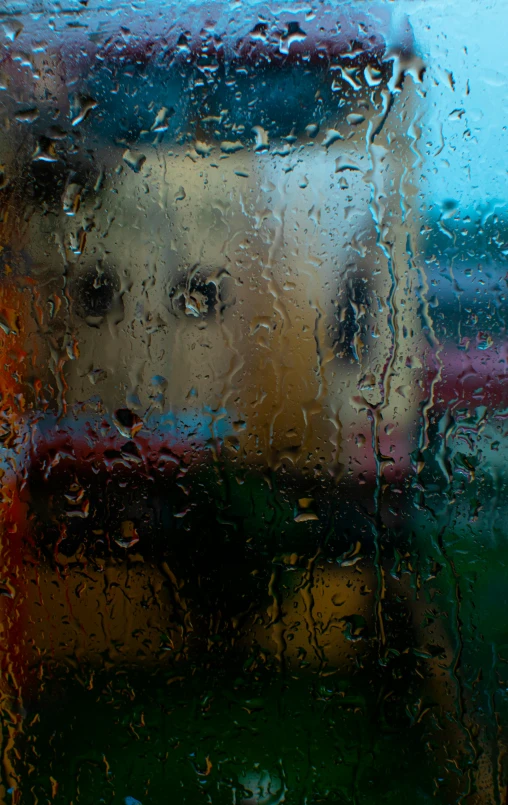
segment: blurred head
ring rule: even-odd
[[[362,38],[351,42],[352,32],[322,32],[331,19],[324,11],[319,21],[255,20],[246,36],[230,41],[209,24],[154,43],[145,32],[106,36],[71,66],[62,51],[46,49],[36,81],[24,62],[5,60],[10,92],[4,114],[9,130],[4,139],[4,273],[10,270],[21,297],[35,306],[20,326],[27,354],[21,374],[25,407],[40,408],[33,388],[46,400],[48,416],[137,421],[146,434],[162,425],[195,458],[211,437],[236,463],[320,468],[333,478],[375,474],[376,449],[404,471],[415,405],[413,356],[417,339],[413,282],[407,270],[408,213],[412,193],[403,176],[414,157],[407,134],[413,102],[399,75],[403,46],[382,49],[387,23],[371,16],[355,23]],[[379,419],[384,447],[371,449],[373,421]]]

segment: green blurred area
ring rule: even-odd
[[[426,719],[412,725],[408,713],[387,713],[364,678],[362,685],[336,677],[296,679],[273,673],[256,680],[246,674],[193,672],[171,677],[100,673],[95,677],[92,689],[70,682],[49,684],[36,709],[41,719],[25,730],[23,753],[27,767],[25,802],[132,804],[128,796],[142,803],[281,803],[362,803],[449,802],[456,793],[458,777],[440,781]],[[449,769],[440,776],[450,778]]]

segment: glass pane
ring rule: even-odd
[[[282,803],[503,803],[507,789],[505,676],[508,647],[503,512],[506,506],[506,238],[504,105],[508,76],[501,39],[506,12],[501,4],[333,3],[291,8],[283,4],[159,3],[119,4],[69,0],[66,6],[50,2],[9,4],[0,20],[0,312],[1,630],[2,803],[278,805]]]

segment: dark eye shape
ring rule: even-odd
[[[345,295],[344,303],[342,307],[342,312],[338,324],[338,337],[336,340],[336,346],[341,357],[352,359],[354,356],[354,349],[353,344],[355,336],[360,328],[356,316],[355,310],[361,305],[367,305],[368,301],[366,283],[359,277],[355,277],[348,285]]]
[[[205,318],[213,313],[215,309],[217,301],[217,288],[215,282],[203,279],[196,275],[190,283],[171,288],[169,293],[172,309],[177,313],[191,317],[200,318]]]
[[[73,282],[73,295],[79,315],[86,319],[101,319],[111,311],[120,286],[119,278],[115,271],[99,261],[95,266],[86,270]]]
[[[61,197],[65,187],[65,182],[69,170],[62,161],[56,161],[56,157],[54,161],[48,161],[40,159],[31,163],[29,172],[24,178],[29,197],[38,205],[46,205],[52,209],[58,209]],[[48,140],[42,147],[50,148],[52,143]]]
[[[51,140],[42,138],[39,142],[39,149],[42,154],[47,154],[48,159],[39,158],[31,161],[19,178],[24,189],[25,202],[29,200],[38,207],[40,211],[49,210],[56,212],[61,211],[66,189],[69,185],[73,184],[85,189],[89,192],[96,182],[98,171],[89,164],[78,157],[74,158],[63,152],[60,145],[55,151],[55,143]]]

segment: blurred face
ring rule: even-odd
[[[146,433],[162,420],[171,421],[176,437],[193,457],[209,436],[225,438],[223,447],[241,465],[320,467],[333,477],[375,476],[375,456],[370,445],[374,409],[381,411],[383,447],[398,471],[407,466],[406,445],[416,399],[411,389],[416,319],[411,284],[407,279],[400,242],[408,235],[392,221],[403,183],[406,144],[393,146],[402,124],[389,114],[386,67],[372,59],[340,73],[295,66],[282,70],[238,67],[205,92],[191,69],[167,81],[150,67],[137,76],[125,69],[99,69],[88,78],[87,91],[66,97],[74,127],[48,126],[56,110],[41,104],[39,136],[26,135],[21,154],[7,170],[15,189],[9,214],[21,230],[9,245],[18,251],[18,273],[30,281],[24,295],[37,294],[36,321],[23,323],[31,359],[51,410],[82,415],[85,404],[89,415],[142,423]],[[182,428],[193,427],[197,441],[189,446]],[[400,345],[395,343],[394,326],[404,330]],[[384,126],[383,145],[371,133]]]

